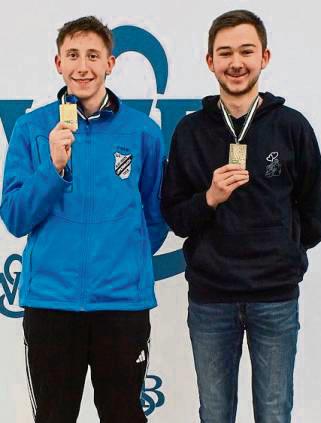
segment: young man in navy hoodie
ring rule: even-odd
[[[255,423],[290,423],[293,400],[293,374],[299,325],[298,316],[299,283],[308,267],[306,251],[321,241],[321,162],[317,140],[309,123],[299,112],[284,106],[284,99],[258,91],[258,82],[261,71],[266,67],[270,59],[265,28],[260,18],[248,11],[236,10],[224,14],[215,19],[209,31],[207,63],[219,82],[220,95],[204,97],[202,110],[187,116],[178,124],[173,137],[162,193],[162,211],[169,225],[178,236],[185,237],[186,278],[189,284],[189,305],[188,322],[192,344],[200,398],[200,418],[202,423],[233,423],[236,418],[238,374],[244,332],[246,331],[252,366],[252,383]]]
[[[164,158],[161,131],[148,116],[123,105],[113,92],[105,88],[106,75],[110,75],[116,60],[112,53],[112,34],[108,27],[90,15],[65,24],[59,31],[57,42],[58,51],[55,61],[58,72],[62,75],[66,85],[58,94],[58,100],[23,116],[17,121],[10,141],[5,170],[1,215],[9,231],[19,237],[29,234],[24,254],[19,304],[25,308],[24,325],[27,371],[31,398],[36,423],[76,423],[88,366],[90,365],[95,404],[102,423],[140,423],[147,422],[139,399],[147,367],[150,328],[149,309],[156,306],[152,260],[152,254],[160,247],[167,233],[167,227],[160,213],[159,196]]]

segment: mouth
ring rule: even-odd
[[[71,77],[72,81],[81,86],[85,86],[87,85],[95,79],[93,78],[72,78]]]
[[[239,74],[240,73],[236,74],[226,73],[226,76],[235,80],[242,78],[248,75],[248,72],[243,72],[245,73]]]

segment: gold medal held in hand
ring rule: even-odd
[[[77,108],[77,104],[71,103],[64,103],[66,104],[62,104],[59,106],[60,112],[60,121],[69,124],[73,125],[77,130],[78,128],[78,121]]]
[[[246,165],[247,145],[245,144],[236,143],[234,144],[230,144],[229,157],[229,164],[237,164],[241,165],[243,169],[246,169]]]

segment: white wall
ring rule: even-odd
[[[321,63],[319,25],[320,7],[317,1],[226,1],[146,0],[107,2],[94,0],[73,2],[41,0],[1,2],[1,24],[0,29],[1,57],[0,99],[34,99],[36,103],[44,103],[54,98],[62,83],[53,66],[56,31],[64,22],[84,15],[93,14],[103,19],[112,28],[122,25],[135,25],[152,33],[164,47],[169,64],[169,76],[165,95],[157,95],[152,68],[146,60],[137,54],[129,53],[120,57],[116,68],[108,83],[122,98],[199,98],[217,91],[217,86],[204,61],[206,50],[208,29],[213,18],[224,11],[237,8],[248,8],[261,16],[267,27],[270,47],[272,51],[272,61],[262,76],[262,89],[287,98],[287,104],[302,111],[314,126],[319,140],[321,135],[320,102],[321,94],[320,73]],[[165,404],[155,409],[149,420],[157,423],[195,423],[198,419],[198,405],[196,384],[187,329],[185,324],[187,311],[186,284],[182,274],[156,283],[159,307],[152,312],[152,353],[149,374],[159,376],[162,381],[161,391],[165,396]],[[302,285],[301,306],[301,328],[295,378],[295,404],[293,414],[293,423],[319,423],[321,418],[321,335],[319,329],[321,324],[320,301],[321,296],[320,271],[321,250],[319,246],[309,254],[310,268]],[[23,340],[20,320],[0,315],[0,422],[32,423],[24,371]],[[245,348],[240,377],[239,423],[253,422],[251,404],[249,359]],[[8,256],[22,251],[24,240],[16,240],[8,234],[0,223],[0,274]],[[83,400],[79,423],[98,423],[92,400],[92,390],[88,382]],[[3,128],[0,122],[0,166],[1,170],[7,142]],[[171,236],[162,251],[170,251],[180,248],[182,241]],[[159,121],[159,114],[154,110],[152,114]],[[11,311],[19,310],[8,306]]]

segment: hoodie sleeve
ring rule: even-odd
[[[159,128],[153,128],[152,133],[148,132],[144,133],[143,146],[143,158],[142,171],[140,179],[140,190],[145,218],[148,230],[152,253],[153,254],[161,247],[168,233],[168,227],[160,211],[160,193],[163,176],[163,171],[165,159],[162,135]]]
[[[301,227],[301,242],[305,249],[311,248],[318,244],[321,240],[321,161],[320,152],[317,140],[313,130],[309,123],[305,120],[305,124],[301,129],[299,133],[300,138],[298,144],[296,158],[298,165],[297,176],[295,184],[295,201],[299,211]]]
[[[50,156],[35,169],[32,158],[31,140],[28,124],[20,118],[15,125],[9,145],[5,163],[2,200],[0,210],[0,214],[9,232],[17,237],[21,237],[29,233],[48,216],[54,205],[59,200],[63,193],[66,186],[70,186],[70,175],[65,174],[64,179],[59,175],[51,161]]]
[[[187,156],[188,146],[183,142],[192,138],[188,128],[179,126],[175,131],[173,136],[169,155],[169,159],[166,170],[163,183],[161,207],[164,216],[167,222],[176,235],[183,237],[188,237],[199,232],[200,228],[215,217],[215,210],[208,205],[206,199],[206,191],[198,192],[195,188],[189,175],[191,171],[188,165],[191,159]]]

